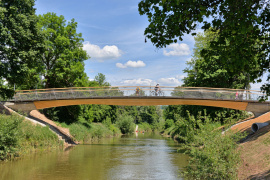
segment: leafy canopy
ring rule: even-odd
[[[82,34],[76,32],[77,24],[73,18],[67,25],[63,15],[58,16],[54,13],[48,13],[43,15],[39,15],[39,20],[38,24],[45,38],[45,43],[46,49],[42,55],[41,62],[44,70],[40,73],[44,78],[45,88],[66,87],[81,86],[85,86],[87,83],[87,77],[84,71],[84,65],[83,61],[89,58],[87,54],[83,49],[83,41]]]
[[[211,41],[210,45],[211,49],[202,50],[201,55],[208,61],[216,56],[219,56],[218,64],[223,66],[226,71],[234,73],[245,71],[252,77],[261,76],[265,71],[269,71],[269,56],[270,46],[269,42],[270,18],[270,2],[267,0],[242,0],[238,1],[232,0],[196,0],[192,1],[188,0],[143,0],[138,4],[140,16],[146,14],[150,23],[145,30],[145,35],[156,47],[161,48],[167,45],[182,39],[185,34],[190,34],[195,35],[194,30],[201,26],[205,31],[211,27],[218,32],[218,36],[215,41]],[[258,61],[259,66],[258,71],[248,68],[252,65],[255,66]],[[262,81],[259,78],[258,82]],[[267,88],[262,89],[267,90]]]
[[[13,87],[13,84],[19,85],[29,83],[25,81],[25,77],[29,76],[31,73],[31,69],[39,69],[36,65],[37,57],[42,49],[43,45],[43,39],[37,26],[37,22],[38,20],[35,14],[34,4],[34,0],[1,0],[0,3],[0,96],[5,98],[13,96],[13,89],[9,89],[9,87],[4,82],[11,84]]]

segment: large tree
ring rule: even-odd
[[[201,55],[202,50],[212,50],[211,43],[217,40],[218,36],[218,32],[212,31],[212,29],[208,29],[203,33],[198,33],[195,38],[194,53],[192,59],[186,63],[189,66],[183,71],[188,74],[184,79],[184,86],[195,87],[207,87],[226,88],[247,89],[251,88],[250,87],[249,83],[255,81],[254,77],[250,77],[246,70],[235,72],[227,71],[224,65],[219,63],[220,55],[217,55],[207,61]],[[257,72],[259,68],[259,64],[258,61],[254,61],[254,64],[250,64],[248,68],[252,70]],[[227,40],[227,45],[231,42]]]
[[[42,85],[46,88],[78,87],[88,86],[89,81],[87,76],[84,70],[84,60],[89,58],[87,54],[83,49],[83,41],[82,34],[77,32],[77,24],[74,19],[67,23],[63,15],[58,16],[54,13],[49,13],[42,15],[38,15],[39,19],[38,23],[39,27],[42,31],[42,33],[45,38],[45,51],[41,55],[40,63],[43,68],[39,73],[42,78]],[[63,107],[51,108],[44,111],[44,113],[50,118],[54,120],[69,122],[77,121],[79,119],[81,111],[81,106],[65,106]]]
[[[201,54],[207,62],[216,56],[219,56],[218,64],[223,66],[226,71],[234,73],[239,72],[246,71],[249,75],[251,79],[255,79],[261,76],[265,71],[269,71],[269,58],[270,46],[269,42],[270,38],[268,34],[270,29],[270,2],[267,0],[197,0],[193,1],[187,0],[142,0],[139,4],[139,11],[141,15],[146,14],[150,23],[145,30],[145,34],[146,38],[150,39],[155,46],[160,48],[182,39],[185,34],[193,33],[200,26],[206,30],[211,27],[218,32],[217,40],[211,42],[211,49],[202,50]],[[251,65],[255,65],[258,63],[260,67],[257,72],[250,68]]]
[[[83,41],[82,34],[76,32],[77,24],[74,19],[67,23],[63,16],[58,16],[54,13],[48,13],[43,15],[39,15],[39,27],[42,31],[45,38],[45,51],[42,55],[41,60],[44,69],[41,73],[42,77],[44,77],[45,88],[67,87],[80,86],[86,86],[88,81],[86,74],[84,72],[84,63],[83,61],[89,58],[87,54],[83,49]]]
[[[36,78],[34,81],[32,77],[32,82],[26,82],[25,78],[34,72],[30,69],[36,69],[35,72],[40,67],[36,65],[37,57],[43,46],[42,41],[43,40],[37,25],[38,18],[35,14],[34,4],[34,0],[1,0],[0,3],[0,96],[5,97],[11,97],[14,93],[12,88],[5,84],[7,83],[11,86],[15,85],[27,84],[30,86],[36,83],[38,76],[31,76]]]

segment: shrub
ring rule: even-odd
[[[134,130],[135,126],[133,117],[129,115],[122,115],[118,117],[116,124],[120,129],[123,134],[132,133]]]
[[[224,136],[221,132],[221,130],[216,130],[216,123],[213,123],[210,119],[205,116],[198,116],[196,121],[193,116],[189,116],[189,120],[182,121],[182,126],[183,128],[183,123],[190,128],[186,128],[186,132],[179,134],[179,137],[184,140],[185,143],[184,148],[186,152],[190,157],[189,165],[188,165],[183,173],[187,179],[237,179],[237,167],[240,159],[238,154],[236,150],[237,146],[237,142],[244,136],[239,134],[234,134],[228,131]]]
[[[69,128],[69,129],[72,136],[78,141],[84,141],[88,134],[90,134],[90,128],[91,130],[90,126],[88,129],[85,125],[78,123],[73,123],[67,127]]]
[[[139,131],[152,132],[152,127],[149,123],[145,122],[141,122],[143,123],[138,124],[138,129]]]
[[[0,160],[12,159],[18,155],[19,140],[19,136],[20,132],[19,125],[21,124],[22,120],[23,119],[18,116],[12,115],[13,116],[1,115],[0,116]]]
[[[167,129],[173,126],[174,126],[174,120],[172,119],[167,119],[165,122],[165,129]]]
[[[231,133],[226,133],[226,135],[222,135],[220,131],[208,131],[202,130],[193,138],[195,139],[193,142],[186,145],[185,148],[188,149],[186,152],[190,157],[189,164],[186,169],[183,173],[187,179],[237,179],[237,167],[240,161],[239,155],[236,150],[237,146],[236,140],[240,140],[241,136],[237,136]]]

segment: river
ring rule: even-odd
[[[0,163],[0,179],[7,180],[80,180],[121,180],[119,179],[128,180],[136,179],[167,180],[182,179],[179,175],[180,170],[187,165],[188,156],[177,152],[178,145],[170,139],[162,137],[158,135],[148,135],[140,133],[136,136],[123,136],[118,138],[104,139],[95,144],[83,145],[79,145],[64,151],[58,151],[43,153],[34,153],[19,160],[8,162]]]

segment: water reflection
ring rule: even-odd
[[[41,155],[39,154],[34,154],[21,160],[13,162],[3,163],[0,164],[0,179],[8,180],[9,179],[53,179],[51,180],[72,179],[88,180],[92,179],[96,180],[103,179],[156,179],[181,179],[179,176],[179,170],[187,164],[187,157],[184,155],[176,152],[178,145],[171,141],[158,136],[148,135],[139,133],[137,136],[107,139],[102,141],[98,144],[80,145],[67,151],[61,152],[54,152]]]

